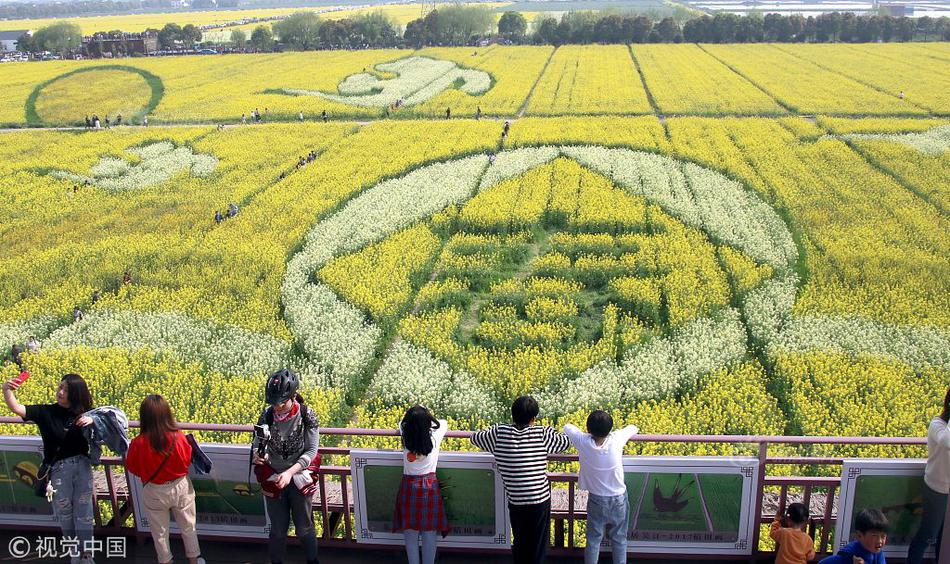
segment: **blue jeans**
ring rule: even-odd
[[[931,543],[935,541],[937,556],[939,557],[941,547],[940,544],[946,509],[948,501],[948,494],[942,494],[933,490],[925,484],[924,489],[924,505],[921,525],[910,544],[907,559],[908,564],[920,564],[923,560],[923,554]]]
[[[436,540],[437,531],[419,531],[407,529],[403,531],[409,564],[434,564],[436,552]],[[422,558],[420,562],[420,554],[419,539],[421,535],[422,541],[421,552]]]
[[[587,545],[585,549],[585,564],[596,564],[599,558],[600,546],[605,533],[605,529],[609,527],[608,537],[610,541],[614,564],[626,564],[627,540],[627,533],[629,521],[629,505],[627,493],[616,496],[605,497],[589,494],[587,508]]]
[[[54,463],[50,471],[50,484],[55,491],[52,503],[54,513],[60,524],[64,538],[78,538],[80,552],[87,546],[91,546],[93,535],[94,516],[93,509],[93,480],[91,464],[89,458],[83,455],[77,455]]]

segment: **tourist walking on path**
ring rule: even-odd
[[[82,428],[93,423],[91,418],[82,414],[91,410],[93,405],[92,398],[87,385],[83,378],[76,374],[67,374],[61,380],[56,392],[56,401],[51,404],[21,405],[15,396],[16,391],[24,382],[19,378],[5,382],[2,388],[6,405],[15,415],[38,426],[43,443],[43,460],[37,476],[38,487],[44,489],[47,500],[51,502],[54,514],[59,522],[63,537],[77,543],[80,549],[93,545],[93,475],[89,456],[90,448]],[[90,564],[94,562],[91,553],[83,552],[81,556],[71,557],[72,564]]]
[[[609,525],[610,529],[609,536],[614,564],[626,564],[629,505],[623,470],[622,458],[625,445],[639,430],[633,424],[612,433],[613,419],[606,411],[595,410],[587,418],[587,434],[571,423],[565,425],[564,432],[578,452],[580,461],[579,487],[589,492],[587,508],[587,542],[585,552],[585,564],[596,564],[599,559],[601,542]]]
[[[125,461],[126,470],[140,478],[143,484],[143,504],[153,540],[159,564],[173,563],[169,540],[170,514],[180,531],[186,554],[190,564],[202,563],[196,529],[195,490],[187,472],[192,459],[192,448],[186,436],[179,429],[168,403],[161,395],[151,394],[142,401],[139,412],[141,432],[131,443]]]
[[[512,552],[515,564],[538,564],[544,561],[550,537],[550,484],[547,477],[547,455],[566,451],[570,444],[567,436],[550,427],[535,425],[539,412],[539,405],[532,396],[520,396],[513,402],[511,409],[513,424],[496,424],[487,429],[474,433],[471,440],[476,447],[493,454],[504,483],[513,535]]]
[[[939,562],[942,535],[950,488],[950,429],[947,424],[950,419],[950,389],[947,390],[941,414],[930,422],[928,430],[928,460],[925,468],[923,493],[924,501],[921,525],[910,543],[907,564],[920,564],[923,560],[923,555],[930,543],[935,543],[937,558]]]
[[[317,543],[312,512],[312,503],[317,484],[311,473],[316,470],[314,463],[319,464],[318,446],[319,438],[317,416],[305,404],[298,392],[299,383],[297,375],[290,370],[282,369],[269,376],[265,386],[265,400],[268,405],[256,423],[266,436],[256,434],[252,446],[252,462],[256,465],[255,474],[262,486],[267,514],[270,520],[269,549],[271,562],[275,564],[284,562],[290,520],[293,519],[296,535],[303,545],[308,564],[318,564]]]
[[[434,564],[436,553],[436,534],[441,533],[444,537],[450,529],[436,472],[441,442],[448,428],[448,423],[445,419],[438,420],[424,407],[417,405],[407,410],[398,428],[402,439],[403,475],[397,496],[393,522],[393,532],[403,532],[409,564]],[[420,536],[421,540],[421,560],[420,555]]]

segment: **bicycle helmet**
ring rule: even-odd
[[[280,369],[269,376],[265,386],[265,400],[268,405],[273,405],[278,404],[295,397],[299,384],[298,376],[292,371],[287,369]]]

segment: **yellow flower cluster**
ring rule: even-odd
[[[871,115],[892,114],[927,114],[926,110],[906,104],[895,95],[888,94],[808,60],[797,56],[776,45],[731,44],[727,45],[706,45],[702,47],[717,58],[734,68],[746,78],[760,87],[782,104],[800,113],[853,114]]]
[[[699,162],[727,172],[745,182],[782,213],[798,236],[804,256],[801,272],[809,275],[796,300],[795,313],[841,316],[856,315],[895,324],[925,323],[947,328],[950,324],[950,219],[837,138],[803,141],[775,121],[763,119],[726,119],[676,118],[667,120],[675,150]],[[941,178],[940,173],[932,172],[930,177]]]
[[[651,109],[645,90],[631,58],[629,47],[622,45],[591,46],[585,45],[568,45],[557,48],[547,65],[533,93],[527,109],[529,115],[604,114],[626,114],[649,113]]]
[[[774,100],[695,44],[644,44],[632,46],[633,51],[648,87],[660,111],[666,114],[781,114],[786,112]]]
[[[434,258],[441,246],[439,238],[423,223],[398,233],[377,244],[367,247],[361,251],[334,259],[318,272],[318,277],[348,301],[369,311],[375,319],[380,321],[388,319],[400,312],[410,299],[414,288],[414,280]]]

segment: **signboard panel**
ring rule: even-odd
[[[249,448],[245,445],[201,444],[202,448],[213,462],[212,474],[203,476],[191,475],[196,494],[197,528],[199,534],[248,538],[267,538],[269,530],[269,523],[259,485],[252,479],[248,484]],[[133,500],[138,531],[149,533],[150,529],[142,502],[143,486],[139,478],[129,475],[130,490]],[[179,529],[173,520],[171,527],[172,532],[178,533]]]
[[[834,547],[841,548],[854,539],[854,521],[860,510],[871,508],[881,510],[891,525],[884,551],[887,557],[906,558],[910,542],[920,525],[922,517],[925,461],[921,459],[890,460],[886,459],[848,459],[843,463],[841,488],[839,499],[839,518],[836,526]],[[934,550],[930,547],[925,556],[933,556]]]
[[[710,457],[624,457],[624,471],[630,505],[628,547],[630,551],[694,554],[751,555],[756,485],[758,477],[758,460],[754,458]]]
[[[37,436],[23,437],[7,436],[0,438],[0,524],[27,525],[43,525],[54,526],[58,528],[59,524],[53,513],[52,507],[45,497],[38,497],[34,495],[33,485],[37,478],[38,471],[42,460],[42,440]]]
[[[438,541],[440,546],[509,548],[509,527],[503,486],[492,455],[480,453],[455,453],[441,452],[437,474],[443,495],[448,520],[452,530],[448,536]],[[378,544],[404,544],[402,532],[392,532],[393,515],[403,467],[401,451],[351,450],[351,458],[355,516],[358,542]]]

